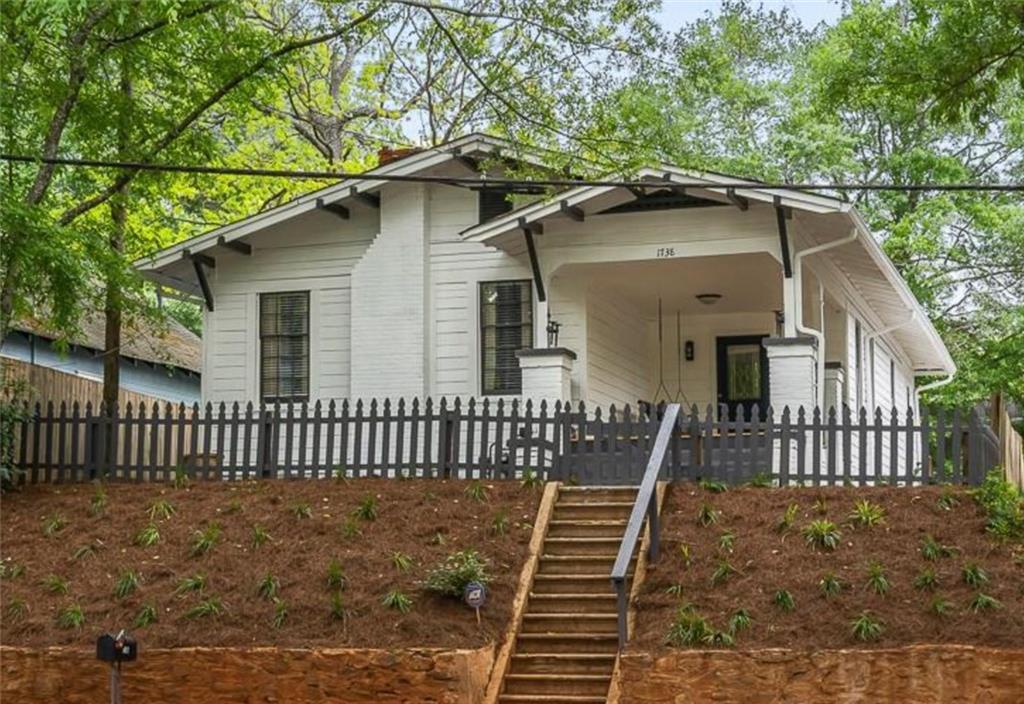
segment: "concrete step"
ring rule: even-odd
[[[584,574],[588,575],[604,573],[610,575],[616,556],[615,554],[603,555],[557,555],[541,554],[538,573],[546,575],[561,574]],[[634,552],[633,567],[635,567],[636,556]]]
[[[575,593],[598,594],[608,593],[613,587],[610,580],[609,573],[597,573],[593,574],[539,574],[535,575],[532,592],[536,594],[552,594]]]
[[[510,673],[525,674],[557,673],[570,674],[602,674],[610,676],[613,670],[616,658],[615,653],[527,653],[513,655],[510,668]]]
[[[618,649],[618,638],[616,630],[613,628],[605,632],[577,633],[520,633],[517,638],[515,650],[516,654],[550,653],[563,653],[616,654]]]
[[[577,537],[615,537],[621,540],[628,522],[627,520],[584,520],[553,520],[549,522],[547,537],[552,538]]]
[[[627,502],[632,503],[637,495],[638,487],[619,486],[572,487],[562,486],[559,491],[558,503],[587,503],[599,501]]]
[[[528,605],[525,613],[617,613],[616,596],[614,592],[600,593],[530,594]]]
[[[622,541],[622,537],[548,537],[544,544],[544,553],[551,555],[617,555]]]
[[[576,503],[557,503],[552,513],[552,520],[558,521],[579,520],[628,520],[633,508],[633,502],[605,501],[598,502]]]
[[[523,617],[520,633],[554,633],[559,634],[602,633],[615,632],[617,628],[617,616],[616,612],[604,613],[554,612],[556,613],[525,613]]]
[[[509,673],[505,678],[504,692],[508,694],[547,694],[568,695],[607,696],[611,678],[610,674],[606,675],[569,674],[564,673],[520,674]]]

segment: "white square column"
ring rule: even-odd
[[[558,347],[554,348],[521,349],[516,353],[522,373],[522,387],[521,396],[525,399],[532,399],[536,404],[545,399],[549,402],[558,401],[567,402],[571,400],[571,376],[574,362],[577,357],[576,353],[566,348]]]
[[[804,408],[809,418],[816,404],[817,344],[815,337],[798,337],[768,338],[762,342],[767,352],[769,368],[770,403],[774,410],[776,419],[780,420],[784,409],[788,407],[794,421],[800,407]]]

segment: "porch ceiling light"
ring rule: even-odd
[[[705,305],[712,305],[718,302],[722,298],[721,294],[713,293],[702,293],[695,296],[698,301]]]

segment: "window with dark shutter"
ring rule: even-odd
[[[512,202],[508,199],[509,192],[501,188],[484,188],[479,191],[479,222],[482,223],[488,221],[512,210],[513,206]]]
[[[266,293],[260,295],[260,362],[261,398],[265,401],[295,401],[307,400],[309,396],[309,291]]]
[[[480,284],[480,320],[482,393],[514,395],[521,393],[522,379],[516,351],[533,346],[532,294],[531,281],[517,281],[487,282]]]

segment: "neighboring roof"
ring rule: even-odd
[[[125,324],[122,334],[121,356],[153,364],[168,365],[195,372],[202,372],[201,338],[171,318],[165,328],[146,320],[135,320]],[[101,313],[89,313],[82,318],[80,333],[68,340],[69,344],[100,352],[105,350],[105,321]],[[57,334],[35,318],[27,318],[16,322],[13,329],[51,340],[58,339]]]

